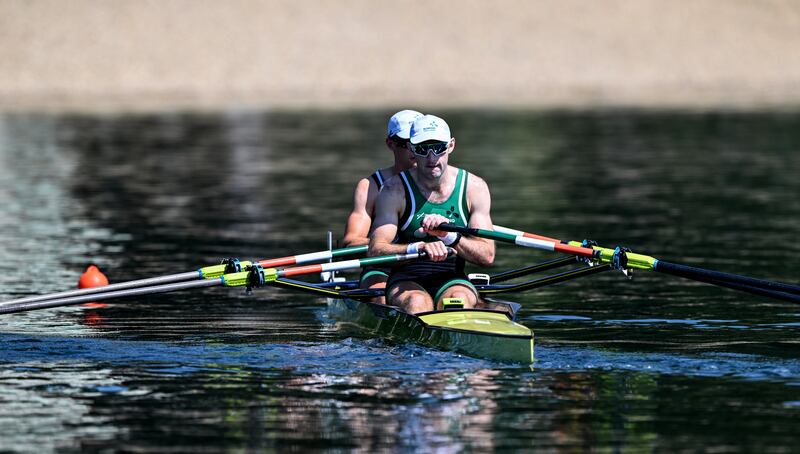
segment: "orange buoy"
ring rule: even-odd
[[[107,278],[95,265],[90,265],[86,270],[81,276],[78,283],[78,288],[89,288],[103,286],[110,284]]]

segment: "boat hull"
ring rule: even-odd
[[[409,341],[438,349],[457,352],[470,356],[506,362],[529,364],[534,361],[534,335],[530,329],[513,321],[506,311],[474,309],[460,309],[413,314],[405,312],[396,307],[347,299],[329,299],[329,312],[332,317],[344,323],[356,325],[379,336],[397,340]]]

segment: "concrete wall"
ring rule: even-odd
[[[697,108],[800,107],[800,0],[556,0],[550,1],[490,0],[262,0],[0,0],[0,110],[57,110],[215,108],[462,107],[498,107],[525,108],[623,106]]]

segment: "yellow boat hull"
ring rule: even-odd
[[[529,328],[513,321],[511,311],[478,309],[455,309],[417,314],[409,314],[396,307],[347,299],[329,299],[329,311],[332,316],[343,323],[353,324],[371,331],[375,334],[390,339],[408,341],[443,350],[458,352],[470,356],[506,362],[529,364],[534,361],[534,334]]]

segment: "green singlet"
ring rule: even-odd
[[[412,243],[420,241],[430,242],[438,239],[429,235],[421,235],[417,230],[421,227],[421,223],[424,217],[429,214],[437,214],[448,218],[450,223],[461,226],[466,227],[469,220],[469,212],[467,208],[467,201],[466,192],[467,188],[468,172],[462,169],[458,169],[455,186],[449,197],[444,202],[438,203],[429,201],[423,195],[408,171],[401,172],[400,176],[404,184],[406,203],[404,212],[400,219],[400,228],[398,234],[398,243]]]
[[[439,239],[430,235],[423,235],[416,231],[421,227],[422,219],[428,214],[438,214],[448,218],[450,223],[461,226],[467,226],[469,219],[466,196],[468,173],[459,168],[454,189],[446,201],[439,203],[431,202],[425,198],[407,170],[399,174],[404,185],[406,205],[404,212],[400,219],[400,226],[398,234],[398,243],[411,243],[420,241],[433,242]],[[464,273],[464,258],[456,257],[440,262],[433,262],[425,260],[411,262],[393,268],[387,283],[387,289],[403,281],[412,281],[423,287],[433,298],[436,303],[445,290],[454,285],[462,285],[472,288],[477,296],[477,292]]]

